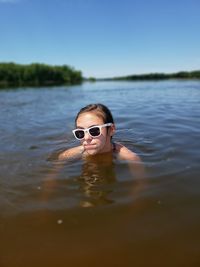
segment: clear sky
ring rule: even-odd
[[[52,65],[69,65],[82,72],[85,77],[108,77],[155,72],[174,72],[184,70],[195,70],[200,69],[200,0],[0,0],[0,62],[13,62],[27,64],[34,62],[44,63]]]

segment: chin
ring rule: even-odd
[[[93,149],[89,149],[87,150],[86,150],[89,155],[95,155],[99,152],[98,151]]]

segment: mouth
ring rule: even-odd
[[[91,144],[86,144],[88,145],[84,145],[84,148],[87,150],[91,150],[96,148],[96,146]]]

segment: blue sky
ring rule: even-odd
[[[108,77],[155,72],[174,72],[182,70],[193,70],[200,69],[200,0],[195,0],[0,0],[0,62],[13,62],[25,64],[36,62],[58,65],[67,64],[81,71],[85,77]]]

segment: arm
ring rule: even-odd
[[[131,175],[133,175],[134,179],[134,185],[132,189],[132,193],[134,196],[142,191],[143,191],[147,184],[145,170],[144,166],[139,156],[135,153],[130,150],[124,146],[120,144],[116,144],[117,150],[118,155],[120,159],[125,160],[128,162],[128,165]]]
[[[84,147],[82,145],[80,146],[71,148],[66,150],[59,154],[58,159],[61,160],[67,160],[72,159],[81,158],[84,151]]]
[[[46,202],[48,198],[50,193],[55,190],[55,189],[57,185],[57,177],[58,177],[60,172],[64,167],[70,160],[74,160],[82,157],[82,154],[84,150],[82,146],[78,146],[78,147],[71,148],[64,151],[59,154],[56,161],[53,164],[51,169],[48,174],[45,178],[43,186],[43,192],[42,199]]]
[[[119,152],[118,154],[120,159],[125,160],[129,163],[129,167],[131,171],[135,176],[139,178],[143,178],[145,175],[144,165],[143,164],[139,156],[135,153],[124,146],[120,144],[119,145]]]

